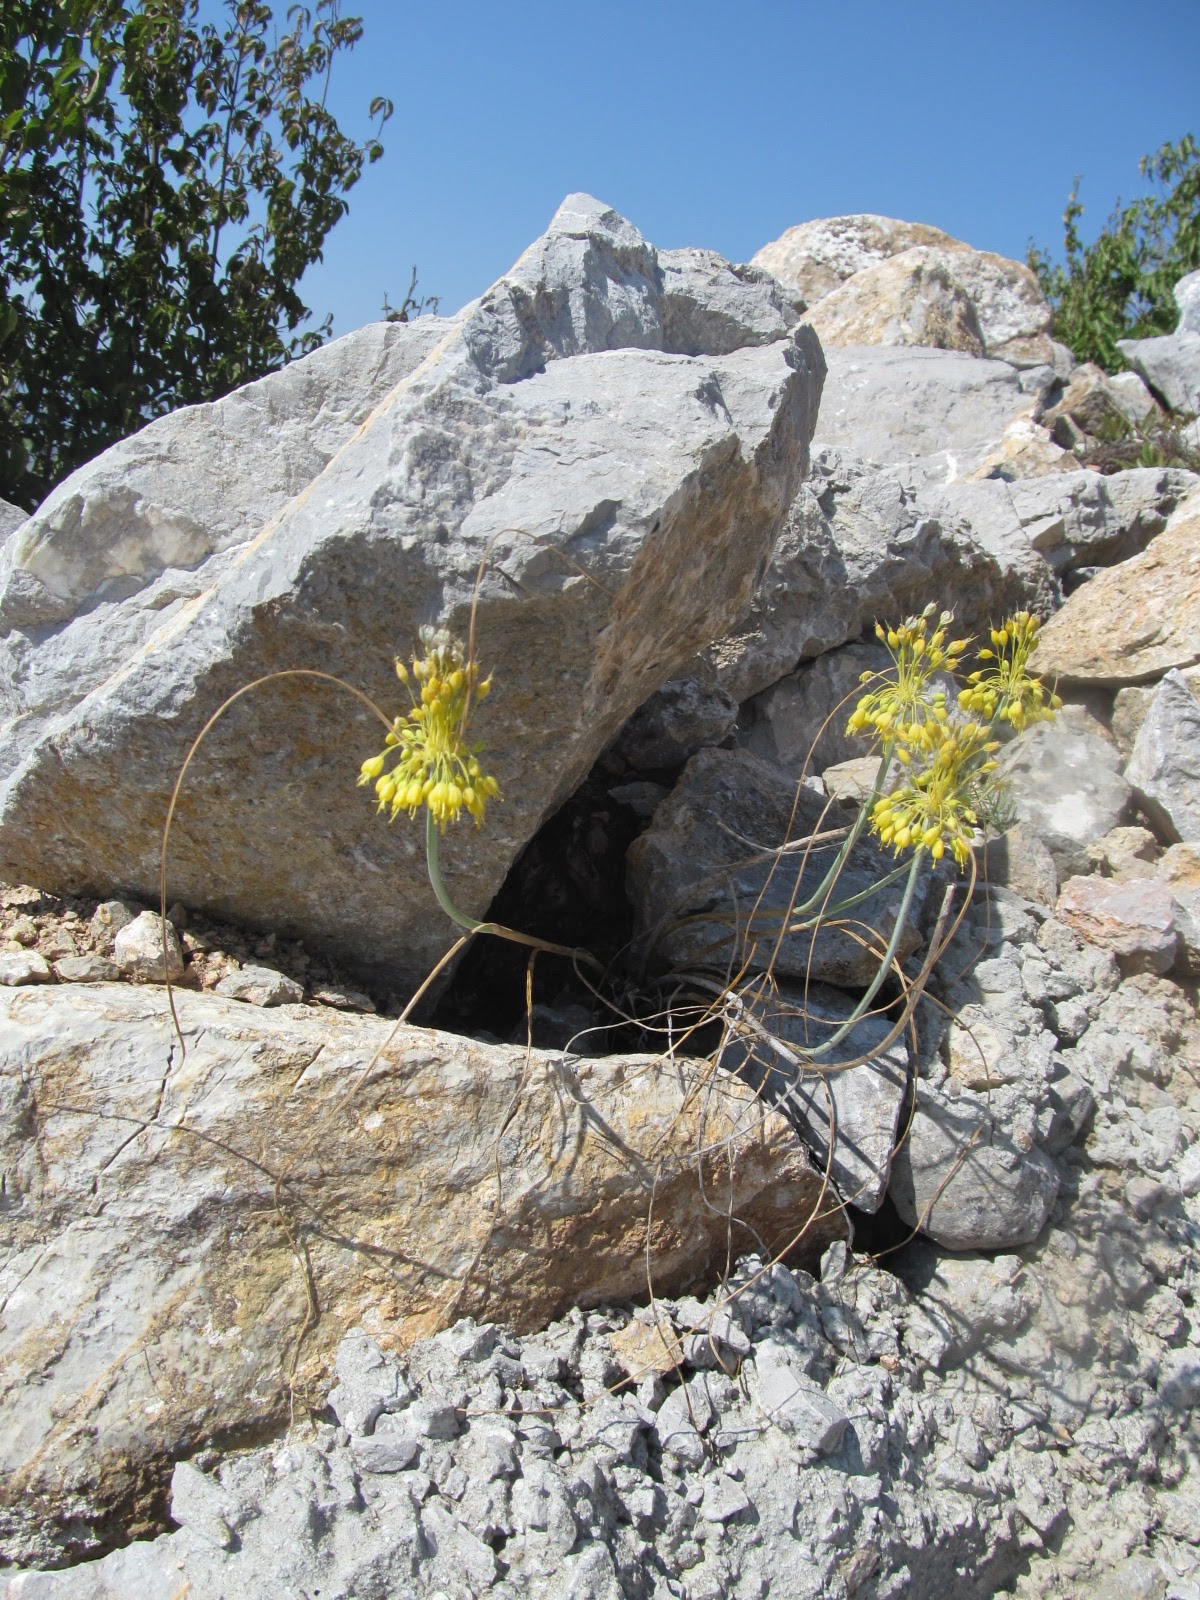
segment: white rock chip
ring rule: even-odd
[[[216,986],[215,992],[220,995],[261,1007],[270,1007],[302,1001],[304,993],[302,985],[273,969],[255,965],[248,965],[226,975]]]
[[[183,975],[185,965],[182,947],[173,924],[164,921],[156,912],[144,911],[120,929],[113,941],[112,958],[118,969],[129,978],[160,983],[166,978],[175,979]]]

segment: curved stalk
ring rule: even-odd
[[[426,840],[427,868],[430,883],[441,907],[455,924],[471,933],[475,933],[489,926],[468,916],[457,908],[451,898],[442,878],[439,856],[439,831],[432,812],[426,809]]]

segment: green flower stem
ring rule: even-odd
[[[811,1058],[824,1054],[841,1042],[869,1008],[885,979],[895,957],[915,892],[921,859],[926,849],[919,845],[914,853],[904,894],[895,922],[889,944],[871,984],[850,1015],[825,1042],[804,1053]]]
[[[441,874],[439,856],[439,830],[432,811],[426,810],[426,843],[428,876],[438,902],[451,920],[466,931],[473,933],[479,931],[488,925],[471,918],[457,908],[450,897]]]
[[[880,797],[892,760],[891,749],[887,748],[884,753],[869,796],[864,799],[856,819],[833,862],[815,892],[804,903],[791,907],[790,916],[804,916],[815,908],[822,901],[841,870],[850,852],[860,837],[866,825],[873,805]]]

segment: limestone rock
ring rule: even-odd
[[[55,974],[62,982],[85,983],[112,982],[120,978],[120,970],[114,963],[94,954],[65,956],[54,963]]]
[[[814,894],[836,853],[837,840],[775,854],[781,847],[832,826],[824,802],[781,770],[742,750],[703,750],[687,764],[670,798],[659,805],[650,828],[635,840],[627,856],[627,890],[634,908],[644,960],[717,972],[772,969],[778,977],[856,987],[870,982],[895,925],[903,893],[898,883],[875,892],[845,915],[846,928],[792,916],[792,909]],[[849,854],[830,904],[865,891],[894,866],[893,858],[864,840]],[[899,935],[902,960],[921,942],[913,911]]]
[[[53,973],[45,957],[37,951],[24,950],[0,953],[0,987],[17,987],[53,982]]]
[[[1132,801],[1131,785],[1121,774],[1120,754],[1109,740],[1083,726],[1074,726],[1066,710],[1050,721],[1039,723],[1022,733],[1000,753],[998,777],[1011,786],[1012,800],[1020,821],[1043,841],[1062,876],[1089,871],[1089,847],[1128,817]]]
[[[1119,749],[1126,758],[1130,754],[1157,688],[1157,684],[1138,684],[1120,688],[1114,697],[1111,730]],[[1200,701],[1200,664],[1175,670],[1194,696]]]
[[[1069,431],[1060,435],[1056,424],[1068,421],[1085,435],[1093,439],[1109,442],[1125,437],[1130,432],[1130,423],[1119,393],[1113,389],[1111,381],[1102,369],[1090,363],[1083,363],[1073,372],[1060,400],[1043,416],[1042,421],[1058,444],[1069,449],[1077,442]]]
[[[1200,843],[1200,703],[1179,672],[1169,671],[1157,687],[1147,709],[1125,769],[1126,779],[1133,787],[1148,817],[1168,841]]]
[[[1186,331],[1200,333],[1200,271],[1193,271],[1178,280],[1173,289],[1173,295],[1180,312],[1177,332]]]
[[[1007,888],[1025,900],[1051,907],[1057,898],[1058,871],[1052,854],[1036,829],[1028,824],[1018,823],[976,849],[979,874],[986,882]]]
[[[658,1293],[683,1292],[726,1261],[728,1215],[757,1247],[780,1250],[815,1208],[822,1183],[785,1120],[708,1064],[616,1057],[595,1061],[509,1048],[327,1011],[259,1010],[208,995],[176,995],[188,1053],[174,1040],[165,995],[149,987],[75,985],[0,994],[4,1119],[0,1163],[6,1178],[5,1317],[0,1349],[10,1385],[0,1407],[3,1547],[11,1560],[92,1549],[117,1508],[132,1522],[153,1505],[175,1461],[213,1438],[243,1439],[287,1419],[292,1357],[301,1397],[327,1370],[342,1333],[361,1324],[383,1343],[403,1346],[466,1313],[533,1329],[566,1307],[644,1295],[647,1210],[654,1216],[650,1269]],[[806,1235],[811,1264],[844,1224],[827,1216]],[[313,1322],[306,1271],[321,1309]]]
[[[1175,666],[1180,668],[1200,663],[1200,496],[1193,495],[1174,512],[1165,529],[1142,553],[1099,575],[1074,593],[1043,628],[1030,668],[1048,677],[1071,683],[1120,686],[1153,680]]]
[[[700,748],[721,743],[731,731],[737,718],[738,704],[720,690],[707,688],[694,679],[688,678],[667,683],[633,714],[616,741],[614,752],[639,771],[667,769],[680,766]]]
[[[1169,891],[1174,902],[1174,921],[1179,937],[1177,967],[1186,977],[1200,976],[1200,845],[1180,843],[1171,846],[1156,864],[1155,876]]]
[[[752,262],[773,274],[811,309],[856,275],[877,268],[879,264],[918,248],[941,261],[971,302],[987,354],[1024,366],[1051,361],[1050,310],[1034,274],[1025,265],[992,253],[977,250],[934,227],[868,214],[814,220],[791,228],[756,254]]]
[[[174,926],[153,912],[144,911],[120,929],[113,941],[112,958],[118,969],[128,977],[151,982],[177,979],[183,974],[185,965],[182,947]]]
[[[518,263],[459,318],[363,330],[214,405],[167,416],[73,475],[19,532],[3,597],[9,726],[0,740],[0,865],[46,888],[157,894],[158,836],[167,796],[191,739],[232,690],[280,669],[320,669],[354,683],[391,714],[403,708],[391,661],[431,619],[467,637],[480,559],[487,553],[473,636],[496,687],[477,728],[505,794],[482,831],[461,827],[442,849],[449,888],[464,911],[482,913],[539,821],[568,795],[637,706],[746,611],[802,474],[820,394],[823,360],[811,330],[786,331],[789,314],[773,279],[688,253],[664,263],[632,225],[588,196],[572,196]],[[197,911],[283,931],[342,963],[411,988],[445,951],[451,933],[426,881],[421,843],[407,826],[385,827],[353,787],[356,765],[379,744],[374,718],[329,685],[291,677],[258,690],[220,723],[196,757],[175,823],[170,893]],[[70,807],[71,829],[46,830],[42,819]]]
[[[902,347],[849,346],[828,351],[828,371],[815,443],[843,447],[881,466],[918,462],[915,472],[928,482],[943,483],[967,477],[986,460],[1018,418],[1030,422],[1037,402],[1022,390],[1016,371],[1005,362],[979,359],[958,351]]]
[[[1032,1242],[1043,1231],[1060,1184],[1053,1164],[1036,1149],[1022,1153],[1005,1135],[981,1106],[965,1096],[956,1100],[920,1083],[910,1126],[894,1160],[889,1194],[903,1220],[950,1250],[996,1250]]]
[[[296,1003],[303,1000],[303,986],[273,969],[257,966],[245,966],[221,979],[214,989],[218,995],[262,1007]]]
[[[820,300],[807,316],[825,348],[850,345],[912,345],[959,351],[980,357],[985,351],[973,304],[953,275],[943,254],[925,247],[915,247],[858,272]]]
[[[1117,348],[1153,392],[1173,411],[1189,417],[1200,413],[1200,331],[1182,327],[1175,333],[1148,338],[1116,340]]]
[[[991,618],[1023,605],[1045,615],[1057,602],[1058,588],[1051,569],[1025,535],[1004,482],[932,486],[903,466],[880,471],[843,449],[826,448],[815,453],[811,477],[798,494],[752,604],[735,629],[704,653],[716,682],[740,702],[770,687],[804,661],[857,638],[881,619],[891,621],[923,608],[931,598],[956,611],[956,624],[968,632],[985,627]]]
[[[28,513],[10,502],[0,499],[0,541],[5,540],[21,526],[27,518]]]
[[[1161,410],[1142,379],[1136,372],[1126,370],[1108,377],[1109,389],[1128,422],[1135,427],[1144,427],[1163,418]]]
[[[846,733],[846,724],[860,695],[866,692],[860,680],[865,672],[877,672],[891,663],[884,645],[869,636],[820,654],[750,700],[744,710],[746,747],[798,774],[807,763],[807,770],[820,774],[828,767],[863,756],[868,747],[864,738]]]
[[[1125,972],[1167,973],[1176,962],[1178,939],[1170,890],[1150,878],[1105,879],[1094,877],[1070,877],[1062,888],[1055,914],[1084,938],[1114,953]]]
[[[887,1019],[871,1015],[856,1023],[844,1040],[802,1072],[771,1041],[798,1047],[820,1046],[851,1014],[854,1005],[846,996],[821,984],[810,984],[806,991],[787,985],[741,995],[750,1019],[762,1028],[733,1024],[719,1063],[761,1091],[768,1103],[782,1109],[813,1154],[819,1170],[828,1170],[842,1200],[870,1214],[877,1210],[886,1192],[908,1078],[908,1050],[902,1037],[881,1048],[892,1029]]]

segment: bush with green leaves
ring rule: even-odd
[[[1179,313],[1171,290],[1180,277],[1200,268],[1200,147],[1189,133],[1176,143],[1168,143],[1139,162],[1139,172],[1155,186],[1154,192],[1123,206],[1119,199],[1107,223],[1092,244],[1084,244],[1078,227],[1085,210],[1079,199],[1080,180],[1077,176],[1064,213],[1064,264],[1053,262],[1048,252],[1030,243],[1028,260],[1053,308],[1052,333],[1082,361],[1091,361],[1112,373],[1128,366],[1115,345],[1118,339],[1160,335],[1175,331]]]
[[[297,286],[347,207],[346,194],[383,151],[378,135],[393,106],[383,98],[371,102],[373,133],[361,144],[344,134],[325,103],[334,58],[361,38],[361,19],[340,16],[338,0],[290,6],[284,31],[262,0],[227,0],[221,25],[198,20],[198,0],[6,0],[0,11],[0,495],[30,509],[68,472],[152,418],[182,404],[212,399],[318,346],[331,331],[331,317],[313,329]]]

